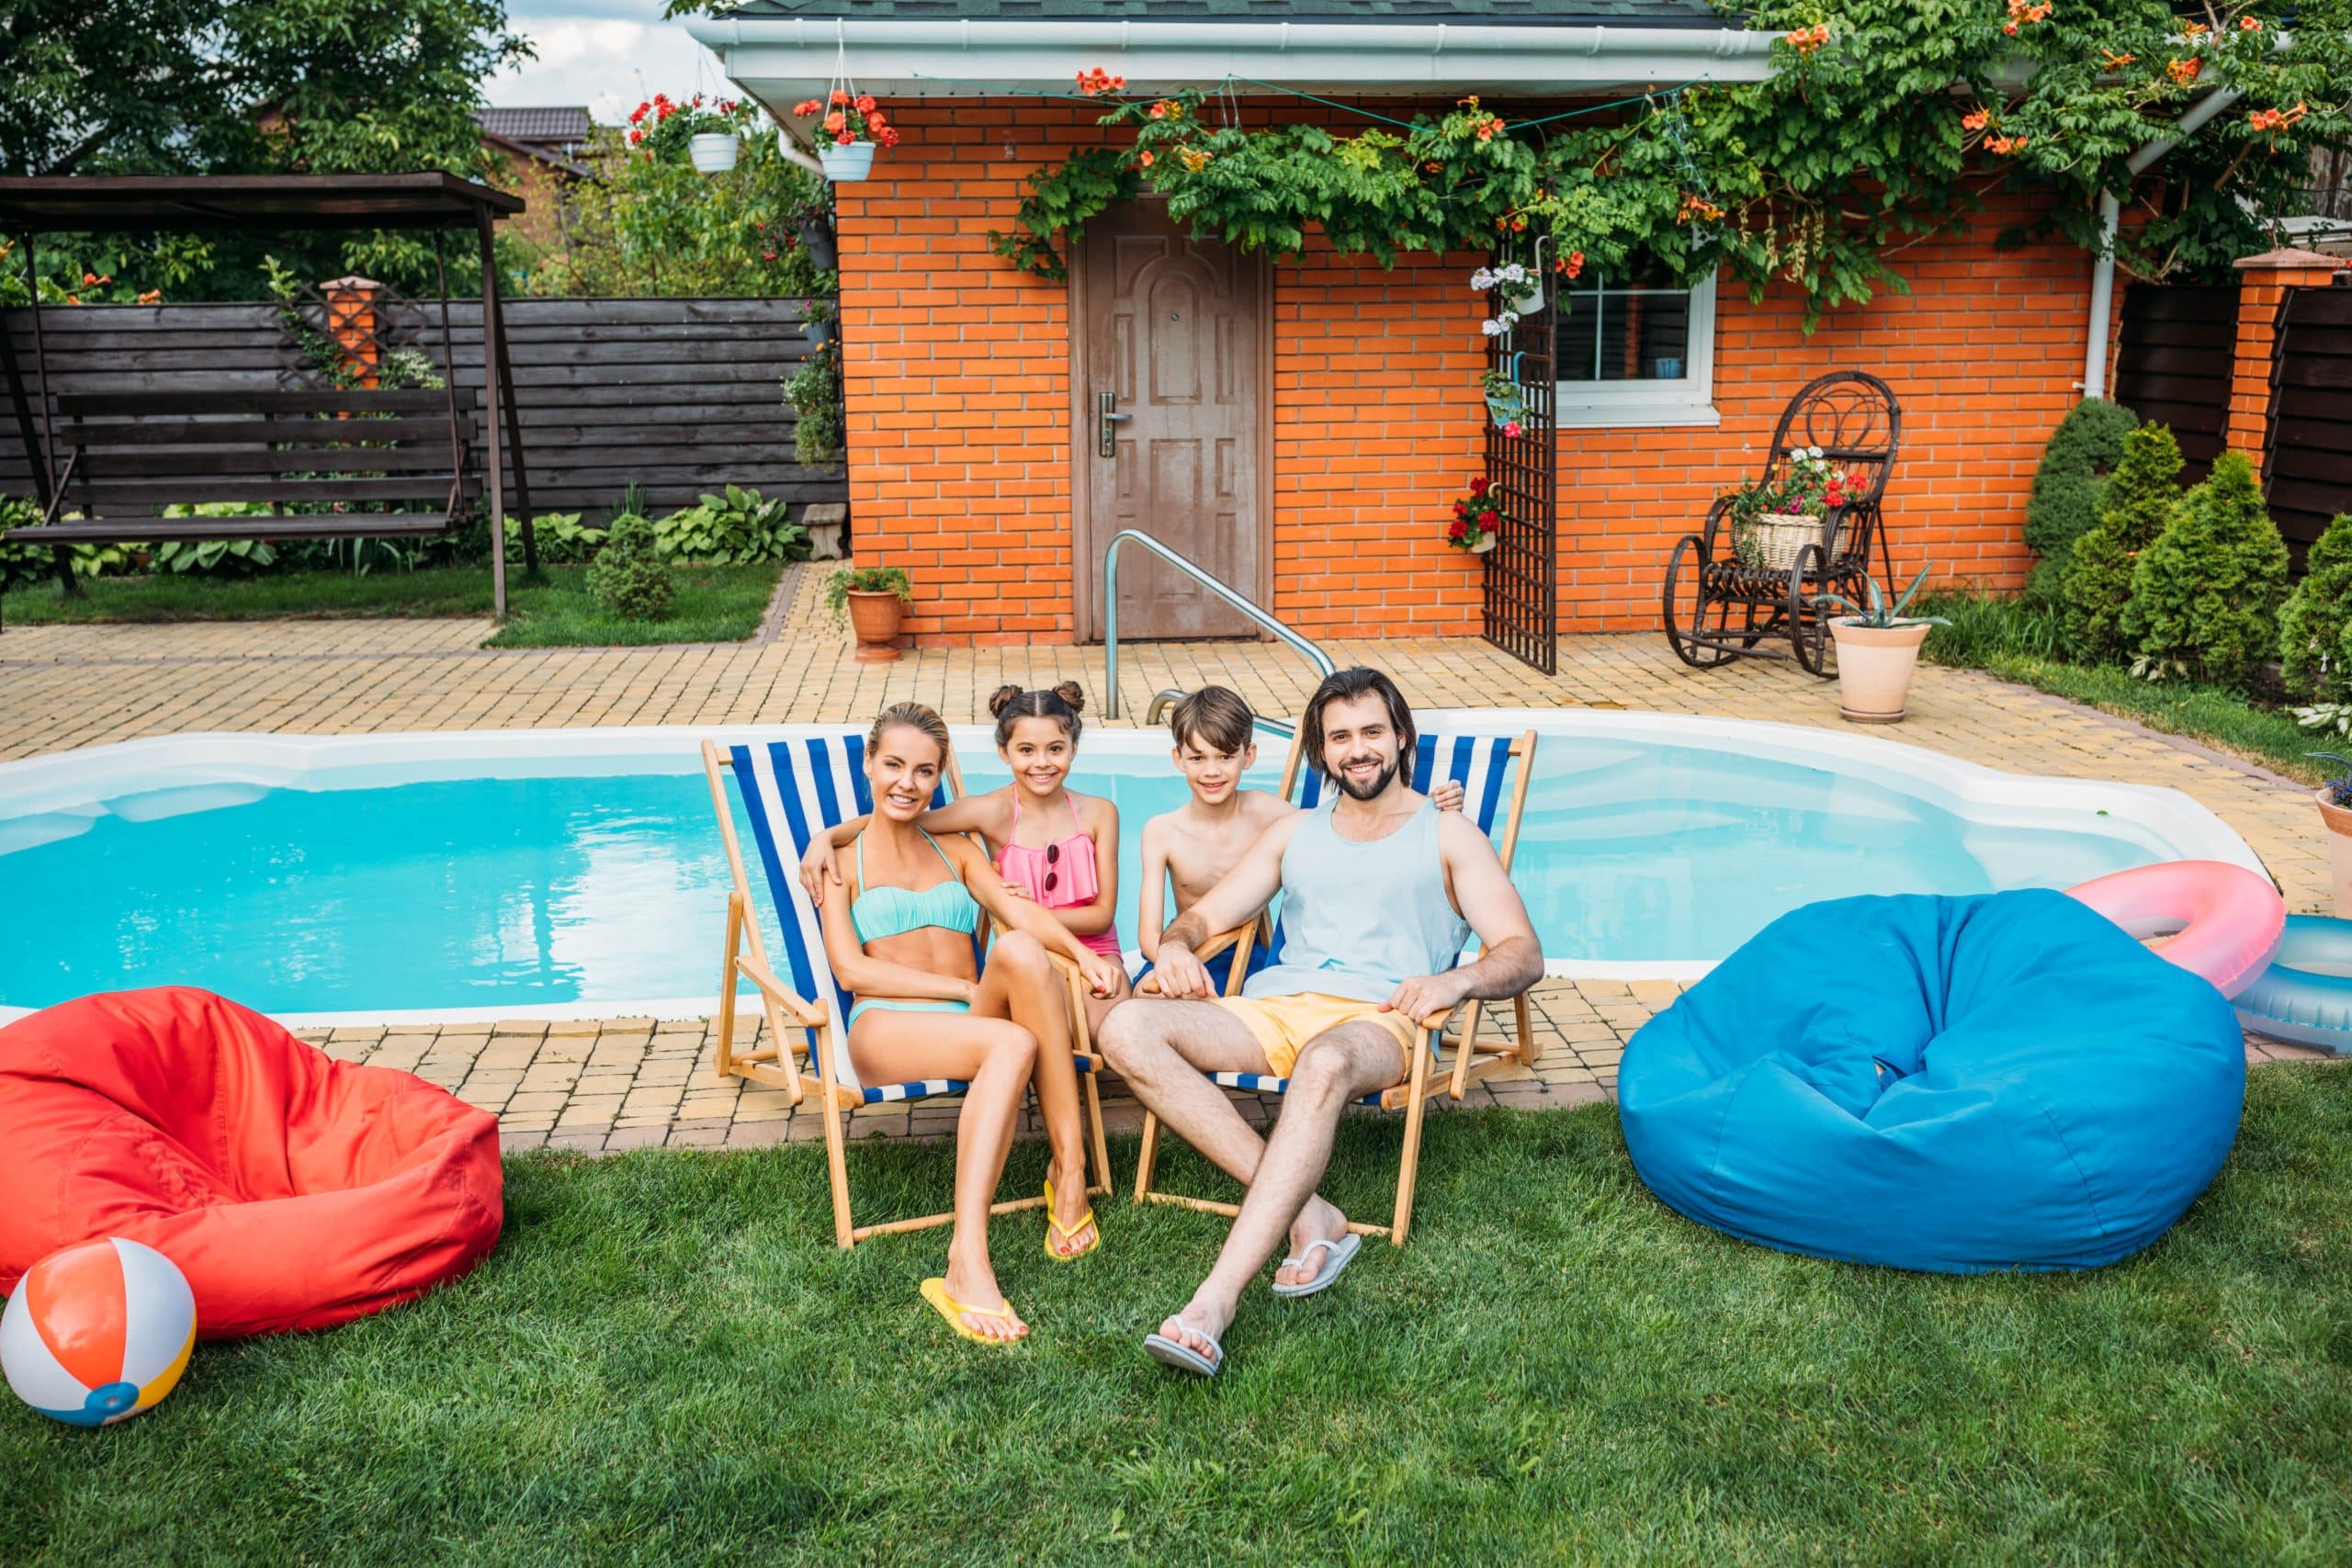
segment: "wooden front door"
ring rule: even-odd
[[[1131,528],[1151,535],[1262,605],[1268,598],[1260,366],[1265,344],[1262,261],[1218,242],[1188,239],[1167,217],[1163,203],[1131,204],[1088,222],[1077,250],[1073,305],[1079,329],[1074,380],[1076,485],[1086,500],[1077,541],[1082,636],[1100,640],[1105,632],[1101,577],[1104,548],[1118,532]],[[1194,581],[1136,546],[1120,552],[1118,624],[1122,639],[1253,636],[1254,627]]]

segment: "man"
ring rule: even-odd
[[[1300,729],[1305,754],[1338,789],[1329,809],[1287,815],[1269,826],[1230,873],[1162,933],[1157,968],[1163,1000],[1132,999],[1108,1015],[1100,1036],[1105,1054],[1147,1106],[1207,1157],[1247,1187],[1244,1201],[1213,1269],[1188,1303],[1145,1342],[1148,1352],[1170,1366],[1213,1376],[1224,1361],[1220,1339],[1245,1288],[1288,1235],[1289,1251],[1275,1277],[1276,1294],[1297,1297],[1329,1287],[1361,1244],[1338,1209],[1317,1194],[1341,1112],[1351,1100],[1405,1079],[1418,1021],[1441,1018],[1464,999],[1514,997],[1542,976],[1542,953],[1523,906],[1487,837],[1470,818],[1437,812],[1408,775],[1417,737],[1407,704],[1385,674],[1357,667],[1328,677],[1307,704]],[[1242,998],[1216,998],[1194,949],[1255,916],[1278,889],[1283,894],[1284,943],[1275,964],[1248,980]],[[1262,1141],[1204,1072],[1272,1073],[1292,1080],[1273,1129]],[[1472,928],[1483,946],[1477,962],[1453,966]]]

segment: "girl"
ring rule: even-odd
[[[1056,924],[1116,976],[1115,986],[1093,989],[1086,999],[1090,1033],[1128,989],[1114,920],[1117,891],[1117,813],[1111,801],[1070,793],[1064,784],[1075,759],[1084,693],[1074,682],[1046,692],[1003,685],[990,699],[999,751],[1013,776],[1008,786],[959,799],[920,816],[921,829],[941,835],[978,832],[985,839],[1005,894],[1048,913]],[[1083,1140],[1074,1064],[1067,1050],[1040,1052],[1035,1080],[1053,1151],[1047,1248],[1057,1259],[1074,1258],[1092,1250],[1099,1241],[1085,1191]],[[800,868],[803,884],[820,905],[843,875],[837,851],[866,826],[858,818],[813,840]],[[1057,1121],[1053,1107],[1067,1098],[1069,1115]]]
[[[910,702],[884,710],[867,739],[865,769],[876,809],[835,857],[836,871],[818,899],[827,955],[839,980],[854,995],[846,1045],[863,1080],[886,1083],[949,1077],[969,1082],[958,1120],[954,1217],[946,1275],[923,1281],[922,1295],[961,1335],[987,1342],[1011,1342],[1028,1330],[997,1287],[987,1247],[988,1213],[1006,1160],[1024,1085],[1034,1080],[1053,1148],[1048,1215],[1065,1245],[1048,1249],[1072,1258],[1094,1247],[1091,1208],[1067,1224],[1056,1217],[1054,1179],[1086,1205],[1084,1140],[1065,989],[1046,956],[1050,950],[1070,957],[1098,997],[1125,987],[1125,974],[1032,904],[1015,897],[967,838],[933,839],[922,821],[948,760],[949,734],[935,711]],[[997,939],[980,973],[970,937],[984,912],[1010,929]]]

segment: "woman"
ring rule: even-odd
[[[1012,1342],[1028,1330],[998,1289],[986,1246],[989,1211],[1005,1163],[1024,1084],[1035,1082],[1052,1151],[1047,1196],[1050,1255],[1072,1258],[1098,1243],[1091,1208],[1068,1225],[1056,1217],[1055,1184],[1085,1199],[1085,1137],[1069,1024],[1067,991],[1046,958],[1049,951],[1070,957],[1098,997],[1123,986],[1124,973],[1035,904],[1013,897],[979,849],[959,836],[935,840],[919,825],[945,769],[950,737],[933,710],[911,702],[885,709],[868,737],[865,765],[876,808],[857,838],[835,852],[840,876],[822,884],[820,910],[827,953],[838,980],[855,996],[846,1035],[850,1057],[865,1082],[899,1082],[948,1077],[969,1082],[959,1118],[953,1225],[946,1276],[923,1281],[922,1295],[960,1335],[986,1342]],[[984,973],[976,969],[971,935],[984,914],[1012,929],[995,941]]]

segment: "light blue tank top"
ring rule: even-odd
[[[1331,827],[1332,802],[1320,807],[1300,824],[1282,859],[1283,943],[1274,964],[1246,981],[1243,995],[1254,998],[1317,993],[1372,1002],[1385,1001],[1404,978],[1443,972],[1453,966],[1472,932],[1447,897],[1436,807],[1425,803],[1399,830],[1377,840],[1355,844],[1341,838]]]

